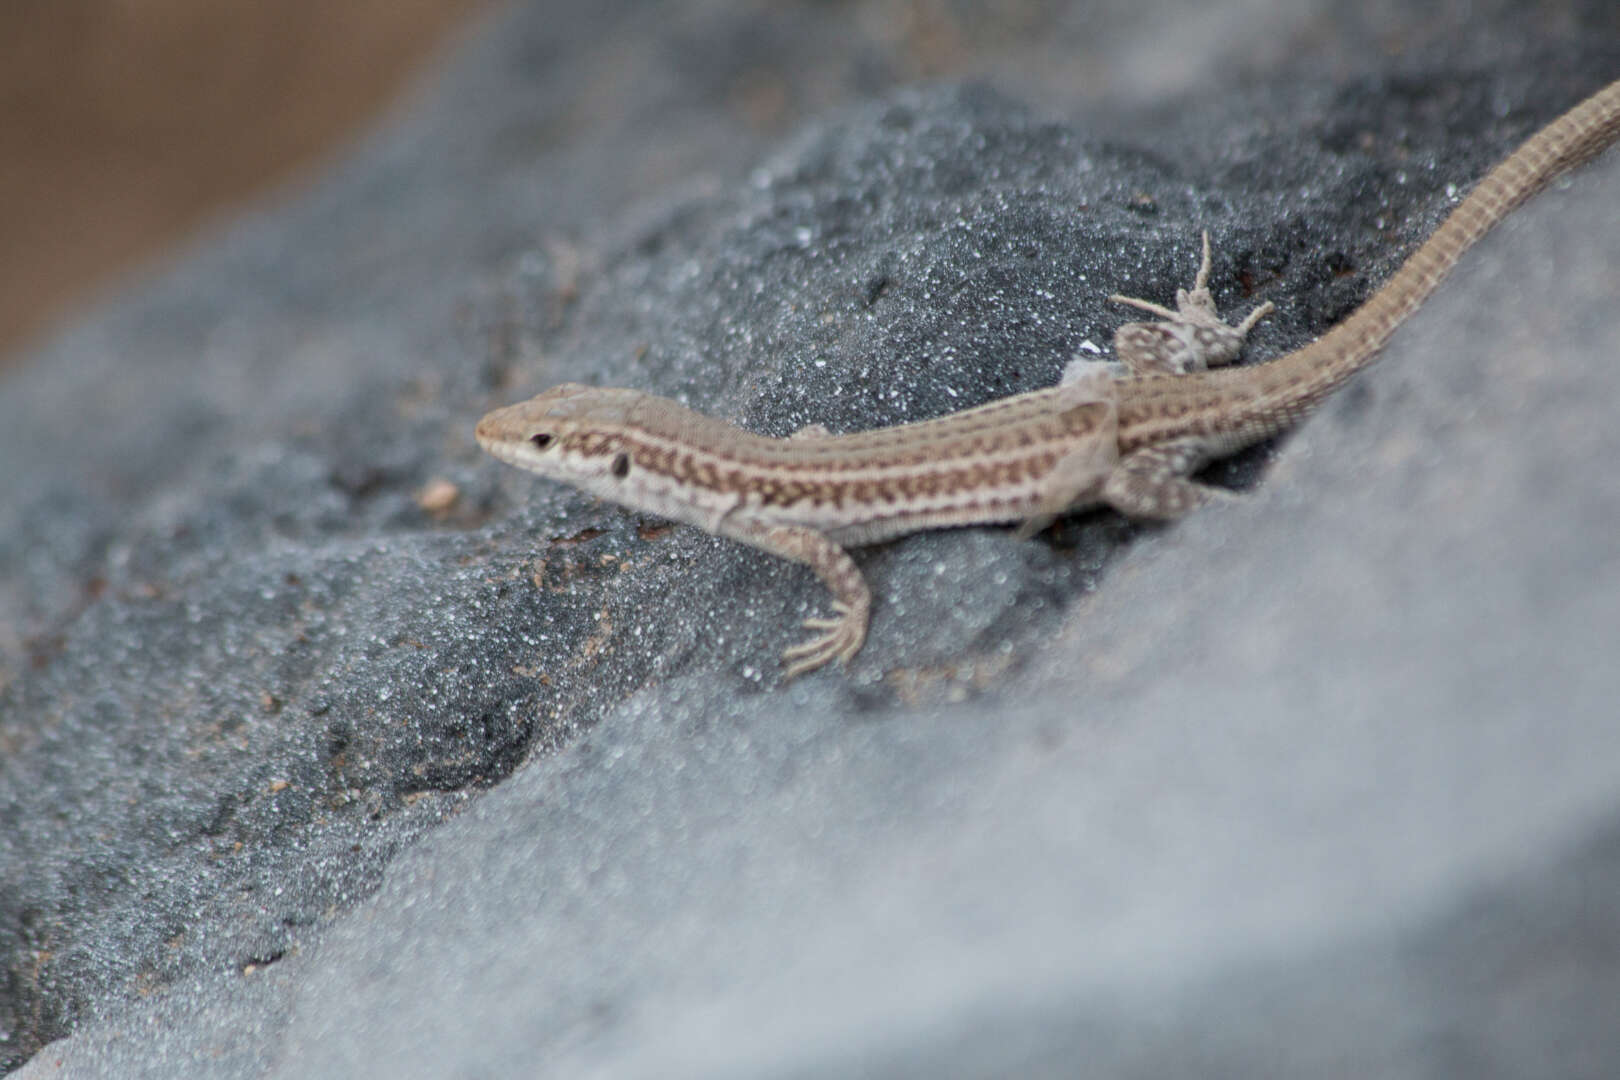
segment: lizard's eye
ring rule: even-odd
[[[618,453],[613,459],[610,466],[612,474],[617,478],[622,479],[628,475],[630,464],[629,456],[624,453]]]
[[[548,433],[536,433],[530,437],[530,441],[537,449],[544,450],[550,445],[553,440],[553,436]]]

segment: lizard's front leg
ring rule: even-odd
[[[1183,374],[1233,362],[1240,354],[1247,335],[1257,322],[1275,309],[1269,301],[1261,304],[1235,326],[1225,323],[1219,316],[1207,285],[1212,261],[1208,231],[1203,232],[1202,259],[1192,290],[1178,289],[1174,311],[1154,303],[1117,294],[1110,296],[1110,301],[1130,305],[1158,316],[1163,321],[1126,323],[1115,333],[1114,348],[1118,360],[1130,374]]]
[[[819,668],[835,659],[849,662],[864,644],[871,605],[870,592],[858,567],[843,549],[817,530],[800,526],[777,526],[737,523],[726,529],[734,538],[777,555],[809,566],[834,595],[834,609],[839,613],[837,618],[807,618],[802,625],[822,633],[783,651],[783,660],[789,663],[783,678],[790,679]]]

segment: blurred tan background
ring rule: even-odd
[[[15,362],[19,348],[114,275],[182,237],[204,218],[291,175],[373,118],[424,61],[488,0],[22,0],[0,2],[0,370]]]

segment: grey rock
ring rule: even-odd
[[[1620,602],[1617,265],[1620,162],[1611,154],[1530,206],[1481,248],[1370,372],[1291,438],[1212,472],[1252,498],[1165,529],[1080,514],[1033,543],[992,528],[918,536],[859,555],[878,599],[871,642],[852,666],[781,687],[776,654],[827,600],[807,573],[734,545],[603,506],[479,458],[469,430],[480,411],[567,378],[645,386],[774,434],[817,420],[839,431],[922,418],[1042,384],[1122,320],[1107,292],[1166,297],[1191,274],[1200,227],[1214,232],[1222,308],[1278,302],[1250,349],[1259,358],[1309,340],[1369,293],[1473,178],[1536,126],[1619,71],[1601,6],[1381,6],[1028,6],[1025,23],[945,9],[933,33],[862,6],[697,4],[649,18],[641,4],[517,8],[494,21],[394,123],[310,186],[239,220],[61,333],[0,394],[0,1060],[24,1076],[536,1075],[1613,1075],[1619,1063],[1616,917]],[[415,497],[438,478],[460,495],[436,516]]]

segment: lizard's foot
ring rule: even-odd
[[[1152,302],[1113,294],[1109,301],[1130,305],[1158,316],[1163,322],[1132,322],[1119,328],[1113,341],[1118,360],[1133,374],[1185,374],[1232,362],[1240,355],[1245,338],[1258,321],[1275,310],[1273,303],[1263,302],[1235,326],[1226,323],[1219,317],[1207,284],[1212,261],[1208,231],[1202,236],[1202,259],[1192,290],[1177,289],[1177,307],[1174,311]]]
[[[859,570],[845,550],[822,533],[804,526],[770,526],[735,517],[728,526],[727,534],[769,552],[808,565],[833,594],[837,618],[811,618],[804,620],[805,627],[822,633],[784,651],[783,659],[788,665],[784,678],[789,679],[819,668],[838,658],[848,663],[864,644],[871,607],[870,593]],[[805,439],[819,438],[809,433]]]
[[[819,668],[836,659],[848,663],[864,644],[867,620],[865,612],[860,612],[839,600],[832,605],[840,613],[838,618],[825,618],[813,617],[803,620],[803,625],[808,629],[824,631],[815,637],[782,651],[783,660],[789,664],[783,679],[791,679]]]

